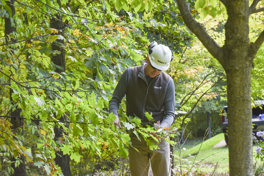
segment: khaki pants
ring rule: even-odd
[[[149,168],[150,164],[151,165],[152,171],[154,176],[170,176],[170,147],[168,142],[164,140],[163,140],[159,143],[159,147],[157,150],[153,150],[153,151],[149,150],[148,146],[145,140],[141,139],[141,141],[139,140],[134,136],[131,137],[133,147],[129,147],[129,162],[130,166],[131,176],[148,176]],[[132,148],[135,147],[136,149]]]

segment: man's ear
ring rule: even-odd
[[[146,59],[147,63],[149,63],[149,56],[147,56]]]

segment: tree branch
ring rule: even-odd
[[[40,36],[29,38],[22,40],[17,41],[13,41],[5,43],[0,44],[0,46],[2,46],[14,44],[24,42],[26,41],[37,40],[40,38],[43,38],[48,36],[52,34],[53,33],[48,33],[50,34],[47,34]]]
[[[254,43],[251,43],[249,49],[250,49],[249,53],[249,57],[253,60],[254,59],[257,52],[261,45],[263,44],[264,40],[264,29],[260,34],[259,36]]]
[[[25,83],[34,82],[36,81],[23,82],[23,83],[19,82],[18,81],[14,79],[10,76],[0,70],[0,74],[1,73],[7,77],[11,80],[15,82],[18,86],[28,89],[38,89],[51,92],[55,93],[66,92],[73,92],[71,93],[78,92],[91,92],[88,90],[84,90],[80,89],[72,90],[62,89],[58,90],[54,90],[41,87],[37,87],[24,85],[22,84]],[[0,84],[0,85],[4,85],[2,84]],[[8,85],[10,85],[9,83]]]
[[[214,57],[223,65],[224,65],[223,50],[208,34],[202,25],[196,21],[193,17],[185,0],[177,0],[177,4],[184,21],[187,26],[197,37],[203,44],[212,55]]]
[[[264,11],[264,8],[260,8],[258,9],[254,9],[251,13],[251,14],[255,13],[262,12]]]
[[[257,4],[261,1],[259,0],[254,0],[251,5],[249,9],[249,14],[256,13],[255,10],[256,12],[256,8]]]
[[[180,126],[182,127],[186,118],[188,118],[191,114],[200,101],[209,91],[210,90],[217,84],[215,83],[209,87],[197,100],[195,104],[193,106],[191,110],[186,114],[182,120],[182,122]]]
[[[30,88],[37,89],[41,89],[46,91],[50,91],[56,93],[60,91],[57,91],[44,88],[38,87],[32,87],[24,85],[12,78],[10,78],[12,77],[6,74],[0,70],[0,74],[1,73],[13,81],[18,85],[27,89],[32,89]]]
[[[82,122],[78,121],[74,122],[68,121],[64,121],[62,122],[58,120],[46,120],[44,121],[40,119],[30,119],[31,122],[38,122],[53,123],[58,123],[58,122],[62,124],[74,124],[74,123],[78,124],[82,124],[86,125],[89,124],[93,124],[90,122]],[[0,118],[15,118],[13,117],[18,118],[23,120],[27,120],[28,119],[20,116],[0,116]]]
[[[192,96],[192,94],[193,96],[195,92],[206,83],[209,81],[205,82],[208,76],[209,76],[213,73],[208,73],[210,74],[207,74],[196,88],[185,95],[182,99],[180,103],[181,107],[182,106],[186,103],[188,102],[188,101]]]

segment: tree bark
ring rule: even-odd
[[[208,137],[206,138],[210,139],[212,136],[211,123],[211,116],[209,112],[207,112],[207,116],[208,128]]]
[[[15,14],[15,11],[14,0],[8,0],[10,1],[6,1],[6,3],[10,8],[12,12],[11,16],[5,18],[5,37],[6,43],[8,43],[10,42],[8,41],[15,42],[15,39],[9,36],[13,33],[16,32],[15,20],[12,24],[11,18],[12,19]],[[16,129],[23,128],[23,121],[21,117],[20,118],[21,109],[16,108],[16,109],[11,111],[11,117],[12,129],[13,129],[15,133],[20,132]],[[14,170],[13,176],[26,176],[26,169],[24,161],[25,160],[23,156],[18,157],[21,161],[22,162],[18,165],[20,166],[15,167],[15,164],[14,164],[17,159],[13,157],[12,158],[12,167]],[[13,102],[12,95],[13,91],[14,90],[10,89],[10,101],[13,106],[14,104],[14,100]],[[15,50],[15,48],[11,48],[14,49],[12,50],[11,51]]]
[[[56,39],[52,44],[52,50],[54,51],[52,57],[52,61],[56,66],[56,67],[55,71],[59,73],[64,72],[65,70],[65,56],[64,41],[60,39]],[[70,159],[69,155],[63,155],[63,152],[59,150],[57,151],[56,152],[56,156],[55,161],[60,167],[64,176],[71,176],[70,163]],[[62,20],[61,16],[58,15],[57,17],[53,17],[50,22],[51,29],[52,28],[56,29],[59,31],[58,35],[63,35],[64,28],[65,26]],[[55,124],[54,130],[55,134],[55,141],[58,141],[60,137],[63,137],[63,132],[64,132],[63,128],[60,127],[60,128]],[[65,122],[64,117],[61,117],[60,120],[61,122]],[[59,51],[58,55],[54,53],[58,53],[57,52]]]
[[[224,48],[225,63],[223,66],[227,75],[227,86],[228,112],[228,118],[229,125],[228,129],[229,141],[229,165],[230,175],[245,176],[249,176],[253,175],[252,136],[252,125],[251,118],[252,120],[251,103],[251,76],[252,60],[250,57],[249,48],[250,50],[249,39],[249,6],[248,2],[244,0],[238,1],[226,1],[226,6],[228,15],[228,19],[225,27],[226,31],[225,35],[226,37]]]
[[[250,72],[251,68],[250,64],[246,65],[242,64],[236,69],[232,69],[227,72],[227,79],[228,111],[228,124],[229,146],[229,167],[230,175],[244,176],[253,176],[253,168],[252,145],[252,127],[251,120],[252,116],[251,109],[251,103]]]

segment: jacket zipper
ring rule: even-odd
[[[145,116],[145,109],[147,98],[149,92],[149,88],[151,84],[153,81],[152,79],[149,83],[144,80],[147,85],[147,88],[145,97],[144,101],[143,112]]]

